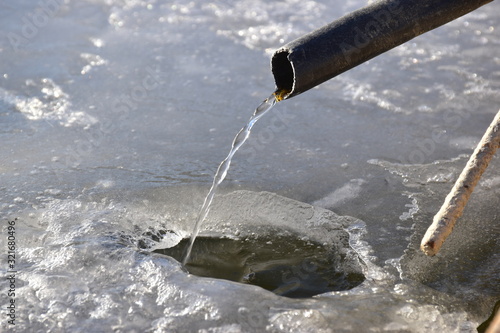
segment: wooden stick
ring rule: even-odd
[[[499,333],[500,331],[500,311],[497,311],[497,312],[493,320],[488,327],[486,331],[486,333]]]
[[[421,242],[421,249],[426,255],[433,256],[438,252],[445,240],[452,231],[456,221],[462,214],[462,212],[475,186],[478,182],[493,156],[500,145],[500,110],[492,122],[470,158],[451,191],[446,198],[444,203],[439,211],[434,217],[432,225],[429,227]]]

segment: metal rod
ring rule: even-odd
[[[293,97],[314,87],[368,60],[405,42],[428,31],[436,28],[470,12],[494,0],[381,0],[348,14],[333,22],[279,48],[274,54],[271,61],[271,68],[276,82],[277,90],[289,91],[287,98]]]

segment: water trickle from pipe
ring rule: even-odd
[[[183,260],[183,264],[185,266],[189,259],[193,246],[195,240],[198,234],[199,229],[209,212],[210,208],[212,202],[218,186],[220,185],[225,178],[230,167],[231,161],[237,150],[245,143],[249,136],[253,125],[263,116],[278,102],[286,98],[289,92],[289,91],[283,89],[276,91],[259,105],[254,112],[252,116],[247,123],[238,133],[233,140],[231,149],[228,155],[220,164],[215,174],[213,182],[201,208],[191,236],[187,250]]]

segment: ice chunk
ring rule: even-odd
[[[361,192],[363,184],[367,182],[362,179],[353,179],[342,186],[326,196],[326,197],[320,199],[313,202],[313,205],[326,208],[333,208],[351,199],[358,197]]]

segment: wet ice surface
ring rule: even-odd
[[[250,141],[236,156],[220,196],[202,233],[218,236],[248,232],[259,217],[272,229],[309,220],[310,204],[332,210],[351,235],[349,243],[362,264],[366,281],[357,287],[298,300],[281,297],[256,286],[188,275],[176,259],[150,253],[153,249],[171,247],[189,235],[216,168],[229,149],[232,138],[274,86],[269,67],[270,53],[282,44],[365,4],[361,1],[336,2],[318,1],[268,2],[253,0],[215,2],[67,1],[49,9],[49,15],[37,17],[39,2],[23,1],[0,6],[2,16],[0,34],[0,135],[1,221],[17,218],[18,268],[16,297],[19,331],[226,332],[363,331],[370,326],[374,331],[469,332],[488,317],[500,294],[498,244],[500,161],[494,157],[456,228],[437,257],[427,259],[417,250],[419,241],[465,163],[467,158],[498,110],[500,95],[498,3],[492,4],[391,51],[300,96],[278,104],[254,129]],[[262,191],[274,193],[277,204],[267,208]],[[307,240],[316,237],[309,228],[295,231]],[[268,229],[255,231],[257,237],[274,235]],[[232,190],[245,190],[246,197],[231,194]],[[243,206],[246,220],[237,219]]]

